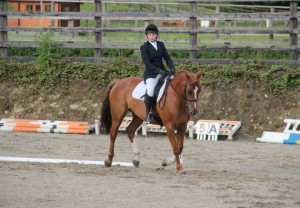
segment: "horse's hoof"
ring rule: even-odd
[[[133,163],[134,167],[139,167],[140,162],[136,160],[132,160],[132,165]]]
[[[157,171],[162,171],[166,169],[164,167],[160,167],[155,169]]]
[[[107,167],[111,167],[112,163],[110,163],[106,160],[105,159],[104,166]]]
[[[183,171],[179,171],[179,174],[182,176],[184,176],[188,173],[186,171],[182,170]]]
[[[167,162],[168,161],[164,160],[163,159],[162,164],[163,167],[168,166]]]

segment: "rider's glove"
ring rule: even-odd
[[[171,76],[175,76],[176,72],[175,68],[171,68],[170,71]]]
[[[159,73],[162,77],[164,77],[168,76],[168,72],[164,70],[160,70]]]

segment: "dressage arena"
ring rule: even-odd
[[[153,134],[146,137],[140,135],[136,138],[141,151],[141,162],[139,168],[116,166],[108,168],[95,164],[90,165],[86,164],[66,163],[53,164],[49,163],[0,162],[0,207],[99,207],[103,208],[126,207],[136,208],[147,207],[198,207],[241,207],[300,207],[300,166],[299,162],[300,154],[299,145],[292,145],[261,143],[252,142],[241,138],[236,141],[220,141],[214,142],[189,139],[185,140],[183,163],[186,171],[185,176],[177,173],[174,165],[164,168],[160,167],[162,160],[171,157],[171,147],[166,136]],[[35,133],[0,132],[0,157],[17,157],[99,161],[106,159],[109,142],[108,136]],[[115,162],[130,162],[132,158],[132,150],[129,140],[122,132],[117,138],[115,153]]]

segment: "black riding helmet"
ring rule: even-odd
[[[157,26],[153,24],[149,24],[146,28],[145,30],[145,34],[151,33],[155,33],[158,34],[159,32]]]

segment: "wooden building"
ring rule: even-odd
[[[58,12],[80,12],[80,3],[76,2],[69,1],[71,2],[57,2],[54,0],[8,0],[8,4],[13,7],[14,11],[23,12],[53,12],[51,11]],[[21,18],[19,19],[8,19],[8,25],[12,27],[18,27],[16,26],[25,27],[46,27],[50,26],[63,27],[68,27],[68,20],[61,20],[39,19],[31,19]],[[74,26],[79,28],[80,24],[80,20],[74,20]]]

